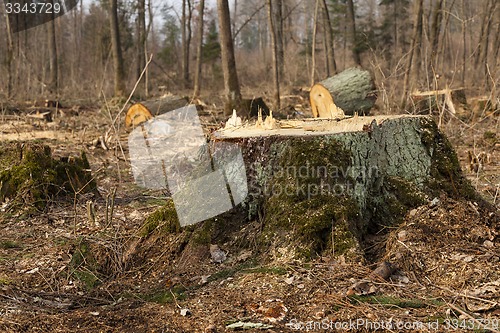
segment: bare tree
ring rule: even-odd
[[[317,30],[318,24],[317,24],[319,5],[319,1],[321,0],[316,0],[315,2],[315,6],[313,22],[313,30],[311,48],[311,68],[310,85],[313,86],[315,82],[316,64],[316,42]]]
[[[271,43],[273,59],[273,70],[274,94],[274,109],[279,111],[280,107],[280,84],[279,82],[280,78],[279,61],[278,57],[277,36],[276,29],[274,19],[272,2],[271,0],[267,0],[268,10],[268,14],[269,26],[271,37]]]
[[[203,51],[203,45],[204,23],[204,12],[205,2],[204,0],[200,0],[198,10],[198,42],[197,46],[196,67],[194,83],[194,98],[199,97],[201,88],[202,61]]]
[[[357,39],[356,24],[354,5],[353,0],[347,0],[347,15],[349,22],[349,27],[352,45],[352,58],[355,64],[357,65],[361,65],[361,61],[360,54],[358,47]]]
[[[223,70],[225,91],[226,95],[226,103],[225,110],[226,114],[230,114],[233,108],[235,108],[241,104],[241,95],[236,66],[234,52],[234,48],[231,30],[231,23],[228,0],[217,0],[219,30],[219,34],[221,49],[222,66]]]
[[[53,13],[52,18],[49,23],[48,21],[47,28],[48,45],[49,55],[49,81],[48,88],[50,93],[58,94],[58,84],[57,49],[56,37],[55,24],[55,18]]]
[[[323,24],[325,37],[326,59],[326,66],[327,76],[337,73],[334,50],[333,31],[330,17],[329,10],[326,0],[322,0],[323,8]]]
[[[138,80],[145,66],[146,62],[146,7],[146,0],[137,0],[137,11],[136,34],[136,53],[136,80]],[[144,83],[144,93],[147,93],[146,83]]]
[[[12,74],[12,65],[14,54],[14,49],[13,38],[10,23],[9,15],[4,11],[4,16],[6,25],[7,37],[7,47],[5,65],[7,73],[7,98],[10,98],[12,95],[13,85]]]
[[[275,34],[275,42],[277,55],[277,59],[278,71],[280,80],[282,80],[284,76],[285,71],[284,43],[283,20],[283,0],[275,0],[275,14],[273,22]]]
[[[124,65],[122,51],[121,46],[121,42],[119,26],[118,17],[118,5],[117,0],[110,0],[109,12],[110,20],[111,41],[112,47],[114,70],[114,93],[116,97],[121,97],[125,95],[125,82]]]
[[[182,23],[181,21],[182,29],[182,48],[183,52],[182,61],[182,67],[184,88],[189,88],[190,82],[190,72],[189,68],[190,52],[190,46],[192,34],[191,28],[192,10],[191,0],[183,0],[182,5]]]
[[[418,69],[420,62],[420,50],[422,33],[422,29],[423,21],[422,23],[423,13],[423,0],[418,0],[415,4],[414,22],[413,33],[411,48],[409,52],[404,79],[402,103],[404,107],[408,94],[408,90],[412,91],[413,85],[413,81],[416,81],[418,78]]]
[[[438,48],[439,37],[441,29],[442,13],[443,4],[444,0],[437,0],[433,9],[430,36],[430,47],[434,56]]]

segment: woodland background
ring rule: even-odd
[[[498,99],[500,32],[500,4],[494,0],[356,0],[224,0],[212,1],[103,0],[80,3],[74,10],[50,23],[17,33],[10,33],[8,20],[2,5],[0,48],[0,100],[23,100],[43,97],[92,100],[128,95],[151,57],[150,62],[135,93],[137,97],[143,98],[168,92],[197,96],[221,91],[224,87],[224,72],[227,68],[231,82],[226,82],[226,97],[239,99],[239,94],[265,96],[274,100],[274,107],[279,107],[277,96],[294,88],[302,88],[352,66],[360,65],[374,73],[379,91],[378,106],[386,112],[398,110],[405,105],[407,93],[417,89],[465,88],[468,95],[486,95],[494,101]],[[220,55],[222,50],[231,47],[220,33],[229,30],[234,46],[235,62]],[[226,8],[230,11],[230,20],[217,20]],[[237,70],[231,72],[234,63]]]

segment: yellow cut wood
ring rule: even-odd
[[[310,95],[310,100],[313,116],[313,117],[318,118],[328,118],[332,119],[339,118],[341,119],[345,117],[343,110],[335,105],[333,98],[330,92],[321,84],[316,84],[311,88]]]
[[[137,104],[132,105],[127,112],[125,121],[126,125],[127,128],[131,128],[136,127],[142,123],[147,121],[153,117],[151,113],[145,106],[140,103],[135,103]]]

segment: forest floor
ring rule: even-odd
[[[490,115],[471,122],[453,118],[442,125],[442,129],[455,147],[464,172],[475,187],[492,206],[488,209],[475,202],[459,201],[444,197],[410,211],[401,225],[389,233],[377,247],[377,259],[391,261],[398,269],[389,281],[374,281],[368,295],[348,292],[353,284],[367,277],[378,264],[371,262],[349,262],[325,256],[311,262],[277,262],[263,260],[257,244],[243,246],[236,240],[219,245],[228,253],[228,259],[219,265],[211,261],[208,246],[185,250],[184,233],[166,235],[159,232],[144,237],[141,231],[145,218],[165,202],[166,196],[161,192],[141,189],[134,184],[127,152],[127,132],[123,128],[123,114],[112,127],[117,109],[76,103],[74,107],[62,108],[50,122],[27,117],[36,107],[22,106],[17,111],[0,113],[0,145],[6,141],[39,141],[51,147],[54,156],[79,155],[82,150],[87,154],[101,196],[76,193],[72,200],[51,202],[45,211],[28,215],[7,213],[3,203],[0,214],[0,332],[229,332],[231,324],[257,332],[329,331],[456,332],[500,332],[500,153],[499,116]],[[218,107],[205,107],[201,117],[207,131],[216,127],[224,120]],[[258,222],[252,222],[243,228],[237,238],[255,239],[259,229]],[[475,169],[470,167],[469,152],[477,156],[484,152],[481,165]],[[89,221],[87,207],[89,200],[95,203],[96,223]],[[100,143],[118,134],[120,145],[113,144],[106,148]],[[106,218],[106,200],[114,201],[112,218]]]

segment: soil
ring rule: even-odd
[[[0,332],[228,332],[244,326],[251,332],[334,331],[455,332],[500,330],[500,118],[492,114],[471,122],[453,118],[441,126],[457,151],[464,173],[485,200],[478,202],[450,198],[443,195],[408,212],[402,224],[373,237],[364,259],[350,262],[341,257],[325,256],[309,261],[270,260],[259,248],[258,235],[262,227],[258,221],[252,221],[218,244],[228,258],[221,263],[212,262],[209,243],[188,242],[189,232],[163,229],[159,225],[146,232],[143,226],[147,218],[167,201],[169,193],[141,189],[134,184],[127,152],[127,132],[122,127],[123,114],[113,123],[120,107],[86,105],[53,111],[52,122],[29,118],[24,110],[0,115],[0,145],[6,141],[35,141],[50,146],[55,157],[87,155],[100,195],[75,193],[66,200],[49,201],[45,207],[29,214],[9,210],[9,202],[0,203]],[[221,101],[214,101],[216,106],[206,106],[200,113],[207,133],[220,126],[224,119]],[[396,272],[386,281],[370,273],[383,261],[391,262]],[[482,156],[476,163],[469,161],[471,155]]]

